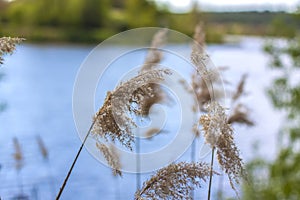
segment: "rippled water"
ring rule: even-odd
[[[80,145],[80,142],[73,119],[72,108],[72,92],[77,72],[82,62],[92,49],[92,46],[57,45],[43,45],[25,44],[18,47],[17,52],[12,56],[6,57],[5,65],[0,70],[6,75],[0,84],[0,99],[7,102],[7,109],[0,114],[0,196],[4,199],[11,199],[21,192],[19,185],[22,184],[23,192],[32,199],[53,199],[61,184]],[[249,77],[246,86],[247,96],[243,97],[243,101],[250,107],[252,120],[257,124],[252,128],[241,126],[235,126],[237,144],[241,150],[242,155],[246,161],[259,154],[269,159],[276,153],[276,134],[280,126],[282,114],[275,112],[265,94],[266,89],[272,78],[272,74],[266,66],[268,60],[262,51],[263,40],[259,38],[242,38],[240,43],[208,46],[208,52],[216,66],[226,66],[231,67],[224,74],[223,78],[232,84],[225,85],[228,91],[233,90],[243,73],[248,73]],[[125,173],[122,178],[114,178],[111,174],[111,170],[96,160],[87,151],[83,150],[63,194],[63,199],[132,199],[135,190],[136,182],[135,175]],[[18,138],[24,154],[24,166],[18,175],[15,169],[15,162],[13,158],[14,149],[12,140],[14,136]],[[49,159],[45,160],[40,153],[36,140],[37,135],[41,136],[49,152]],[[108,73],[106,85],[97,86],[103,89],[113,88],[116,82],[111,81],[118,78],[116,73]],[[172,47],[175,51],[190,52],[189,46],[176,45]],[[196,196],[206,196],[206,187],[196,191]],[[254,154],[252,147],[255,142],[260,143],[260,150]],[[190,160],[190,148],[179,160]],[[170,65],[179,63],[167,56],[164,61]],[[115,47],[106,47],[103,51],[103,56],[113,51]],[[104,98],[104,94],[99,90],[96,97]],[[150,174],[144,174],[141,179],[145,180]],[[146,151],[154,147],[145,145]],[[95,104],[101,106],[101,100]],[[102,64],[95,61],[95,66]],[[226,181],[224,188],[229,187]],[[217,177],[214,184],[218,185]],[[229,190],[228,195],[234,195]],[[161,144],[158,140],[157,147]],[[166,142],[162,138],[160,142]]]

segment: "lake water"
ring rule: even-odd
[[[46,45],[24,44],[19,47],[14,55],[5,57],[5,64],[0,70],[6,75],[0,83],[0,100],[7,102],[7,109],[0,114],[0,195],[2,199],[12,199],[21,192],[20,183],[24,193],[32,199],[53,199],[57,192],[72,162],[81,143],[74,123],[72,109],[72,94],[77,72],[82,62],[94,46],[58,45]],[[265,41],[260,38],[249,38],[243,37],[238,43],[219,45],[208,45],[207,50],[212,60],[216,66],[226,66],[230,67],[224,74],[224,78],[231,83],[226,86],[229,92],[237,84],[242,74],[249,73],[246,85],[247,96],[243,96],[243,101],[251,110],[251,117],[255,122],[255,126],[251,128],[243,126],[235,126],[235,137],[243,158],[247,162],[259,154],[270,160],[276,154],[276,135],[281,125],[283,115],[273,110],[271,103],[265,93],[266,89],[270,84],[273,75],[267,67],[268,59],[261,49]],[[109,168],[99,162],[84,149],[80,156],[63,194],[62,199],[132,199],[136,185],[136,179],[134,174],[124,173],[123,178],[114,178]],[[18,174],[15,168],[13,137],[18,138],[24,155],[24,166]],[[42,138],[49,153],[49,160],[44,160],[35,139],[38,134]],[[176,51],[190,52],[189,46],[174,45],[172,48]],[[196,196],[206,196],[206,186],[196,191]],[[179,160],[190,161],[190,148]],[[106,47],[103,56],[117,47]],[[252,147],[254,143],[259,143],[259,149],[256,153]],[[102,88],[114,88],[114,84],[108,84]],[[150,173],[142,175],[142,180],[148,178]],[[235,194],[229,190],[226,194],[230,196]],[[230,187],[226,181],[224,188]],[[217,177],[214,184],[218,185]],[[166,58],[166,62],[173,62]],[[106,83],[110,83],[109,77]]]

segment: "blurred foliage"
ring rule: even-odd
[[[278,153],[273,161],[266,161],[261,158],[258,158],[248,164],[249,175],[250,179],[250,184],[244,184],[244,199],[258,199],[287,200],[300,199],[300,128],[300,81],[299,77],[300,73],[300,39],[296,37],[289,40],[278,40],[268,43],[265,47],[265,51],[270,57],[270,65],[272,68],[276,75],[272,83],[272,87],[268,89],[268,93],[276,109],[282,110],[286,115],[286,120],[282,122],[284,126],[278,135]]]
[[[300,28],[299,19],[298,15],[280,12],[276,13],[268,12],[237,12],[233,13],[223,12],[202,12],[196,2],[188,13],[172,13],[166,5],[158,4],[153,0],[16,0],[12,1],[0,0],[0,35],[20,36],[25,37],[29,40],[42,41],[99,42],[114,34],[133,28],[152,26],[168,27],[186,34],[192,36],[195,25],[200,21],[205,22],[207,42],[222,42],[224,35],[229,34],[282,36],[292,38]]]
[[[126,21],[128,25],[128,28],[142,27],[145,26],[157,26],[156,22],[157,22],[159,18],[157,10],[156,5],[152,2],[137,0],[127,0],[125,3],[125,15]]]
[[[160,26],[159,22],[162,17],[161,13],[153,2],[149,2],[145,0],[128,0],[124,1],[116,0],[41,0],[16,0],[9,3],[3,0],[0,1],[0,33],[11,35],[21,35],[31,40],[40,41],[55,40],[79,42],[97,41],[101,41],[114,34],[129,29],[144,26]]]
[[[272,21],[270,28],[270,34],[273,36],[281,36],[289,38],[291,38],[295,37],[296,31],[296,27],[289,23],[288,22],[288,21],[281,16],[279,15],[280,16],[276,16]]]

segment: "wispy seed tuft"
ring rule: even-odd
[[[239,180],[241,177],[246,178],[246,176],[242,160],[240,157],[238,148],[234,142],[233,134],[233,130],[231,126],[228,122],[228,119],[226,115],[223,107],[216,102],[212,102],[208,107],[208,114],[202,115],[200,118],[200,123],[203,127],[205,140],[212,148],[216,148],[218,161],[220,165],[223,170],[228,176],[231,186],[236,193],[238,193],[236,189],[235,184],[239,184]]]
[[[3,64],[3,59],[2,57],[6,54],[11,54],[15,49],[16,45],[20,43],[26,39],[20,38],[3,37],[1,38],[0,39],[0,65]]]
[[[144,199],[151,199],[155,200],[162,199],[192,199],[191,192],[197,187],[201,187],[201,181],[205,182],[210,173],[210,168],[207,164],[203,163],[191,163],[181,162],[176,164],[172,164],[157,171],[157,173],[144,183],[142,189],[137,191],[135,195],[135,199],[139,200]]]
[[[96,146],[100,151],[103,155],[107,162],[113,170],[113,175],[115,176],[120,175],[118,176],[122,176],[120,160],[119,155],[117,152],[117,151],[113,145],[108,146],[102,143],[98,143],[97,141]]]

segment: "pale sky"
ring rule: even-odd
[[[184,11],[189,10],[192,4],[192,2],[197,1],[200,6],[203,10],[214,10],[218,11],[227,10],[268,10],[279,10],[294,11],[297,5],[300,5],[300,0],[155,0],[155,1],[164,3],[170,6],[172,10],[180,11]]]

